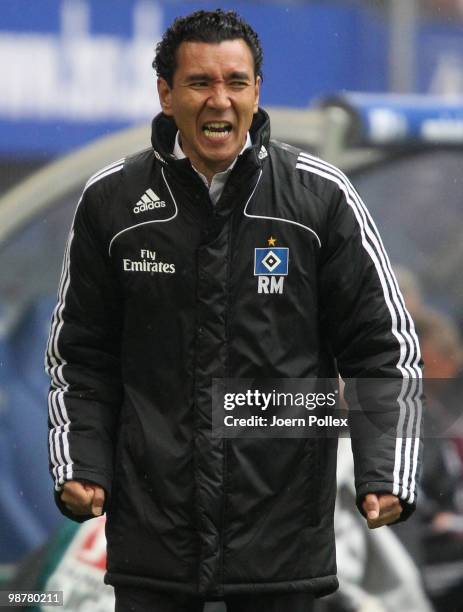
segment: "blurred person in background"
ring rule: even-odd
[[[349,438],[340,438],[338,452],[337,483],[338,488],[335,513],[336,550],[339,584],[339,591],[317,601],[316,612],[396,612],[400,611],[415,612],[431,612],[432,606],[424,591],[420,574],[415,561],[409,554],[404,545],[401,537],[396,535],[392,529],[369,530],[355,507],[354,467]],[[403,524],[406,529],[412,520]]]
[[[407,308],[413,320],[419,315],[424,307],[423,295],[420,283],[418,277],[408,267],[396,265],[398,266],[394,266],[394,271]]]
[[[463,608],[463,450],[462,385],[463,345],[458,328],[450,318],[430,308],[424,308],[415,320],[425,363],[425,389],[427,400],[427,409],[425,423],[425,433],[428,440],[424,457],[422,487],[423,502],[420,506],[420,514],[425,524],[422,536],[422,550],[425,585],[438,612],[461,612]]]
[[[456,19],[460,20],[463,19],[463,0],[423,0],[422,5],[425,13],[432,17],[436,17],[446,19]]]
[[[335,489],[336,439],[221,440],[211,433],[211,383],[213,378],[320,378],[347,377],[391,378],[406,390],[411,403],[419,402],[414,381],[422,375],[417,337],[373,223],[349,181],[337,169],[297,149],[270,140],[269,116],[259,107],[262,54],[257,34],[234,13],[200,11],[176,20],[159,43],[155,60],[162,113],[153,120],[152,148],[103,168],[88,181],[72,225],[47,352],[47,368],[52,380],[50,392],[50,463],[59,508],[77,522],[107,513],[108,570],[105,581],[115,586],[116,610],[201,610],[205,600],[225,598],[229,611],[310,611],[314,598],[337,589],[333,526]],[[394,411],[386,411],[395,435],[373,440],[359,431],[353,443],[356,479],[356,503],[371,529],[406,519],[415,509],[420,457],[419,410],[400,412],[394,399]],[[383,400],[376,396],[375,424],[381,425]],[[404,446],[400,426],[411,432],[410,444]]]
[[[426,367],[425,374],[427,379],[455,379],[460,377],[463,366],[463,352],[461,335],[455,322],[449,317],[435,310],[428,308],[424,308],[416,312],[416,325],[421,341],[422,354],[426,357]]]

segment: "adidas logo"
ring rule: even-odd
[[[160,200],[160,199],[151,188],[145,191],[145,192],[135,206],[133,212],[137,214],[144,211],[156,209],[165,207],[166,205],[165,201]]]

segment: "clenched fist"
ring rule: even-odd
[[[368,527],[372,529],[388,524],[392,523],[399,519],[403,509],[400,501],[397,496],[390,494],[375,494],[371,493],[366,495],[362,503],[362,507],[366,515],[367,519]]]
[[[61,501],[65,504],[66,508],[76,515],[85,515],[92,514],[99,517],[102,514],[105,497],[105,490],[100,486],[93,483],[82,481],[69,481],[64,484],[61,494]]]

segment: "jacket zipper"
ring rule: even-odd
[[[227,259],[226,282],[227,283],[226,290],[225,331],[225,375],[228,380],[231,374],[230,369],[230,344],[229,321],[229,313],[231,282],[231,263],[232,249],[233,227],[236,211],[233,211],[230,216],[230,222],[228,234]],[[220,585],[221,596],[223,595],[224,583],[224,533],[226,505],[226,484],[227,464],[228,442],[228,438],[223,438],[223,449],[222,472],[223,492],[221,506],[221,512],[219,536],[219,547]],[[260,170],[256,183],[247,200],[244,209],[244,213],[262,177],[262,170]],[[216,208],[213,213],[216,214]]]
[[[230,379],[230,344],[229,321],[230,286],[233,227],[234,218],[233,213],[230,217],[230,223],[228,233],[227,258],[226,279],[225,327],[225,377]],[[222,480],[223,484],[223,490],[221,506],[220,528],[219,535],[219,549],[220,585],[221,595],[223,595],[224,583],[224,536],[226,505],[227,483],[227,464],[228,440],[223,438]]]

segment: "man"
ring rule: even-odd
[[[219,439],[211,431],[212,380],[228,378],[334,378],[338,371],[345,377],[389,377],[405,380],[419,378],[419,351],[413,329],[374,226],[353,188],[338,170],[294,148],[270,141],[269,118],[258,106],[262,75],[262,51],[256,33],[234,13],[200,11],[175,21],[158,45],[154,62],[162,111],[153,121],[151,148],[104,168],[89,180],[76,212],[65,257],[58,302],[52,324],[46,363],[53,380],[50,393],[50,460],[58,504],[67,515],[79,521],[107,512],[108,570],[105,581],[116,586],[116,610],[199,610],[206,599],[225,599],[230,611],[308,610],[312,597],[337,589],[333,535],[336,445],[334,439]],[[396,521],[413,512],[419,452],[419,423],[413,406],[402,398],[401,411],[394,415],[397,440],[355,440],[357,501],[371,528]],[[259,248],[274,259],[263,262],[269,274],[263,274],[255,260]]]

